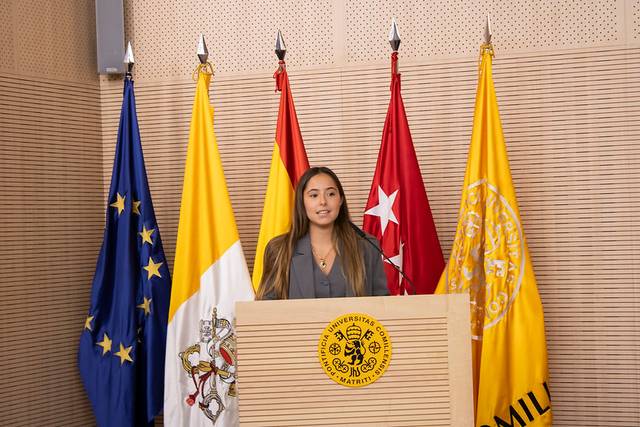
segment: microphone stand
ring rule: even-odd
[[[365,240],[374,247],[390,265],[411,285],[411,295],[416,295],[416,289],[414,284],[394,262],[388,257],[386,255],[366,234],[363,230],[351,221],[348,222],[352,228],[358,236]]]

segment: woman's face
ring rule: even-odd
[[[339,213],[342,202],[342,199],[339,193],[337,185],[332,178],[328,175],[321,173],[314,176],[308,181],[303,195],[305,211],[311,225],[322,227],[332,227],[335,220]]]

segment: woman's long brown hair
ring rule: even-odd
[[[314,167],[307,170],[300,179],[296,188],[292,216],[292,224],[289,232],[271,240],[266,247],[264,259],[264,269],[257,295],[257,299],[264,299],[266,295],[273,295],[278,299],[287,299],[289,292],[289,275],[291,260],[297,243],[309,230],[309,223],[304,204],[304,192],[309,181],[313,177],[320,174],[325,174],[332,178],[338,189],[342,202],[338,215],[334,223],[333,234],[334,243],[337,253],[341,256],[343,273],[347,282],[352,288],[354,295],[359,296],[364,295],[365,289],[365,277],[363,253],[356,234],[349,224],[350,217],[343,188],[336,174],[327,167]]]

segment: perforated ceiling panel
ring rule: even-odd
[[[407,60],[424,58],[476,55],[477,41],[482,39],[486,14],[490,13],[494,30],[494,41],[499,53],[527,50],[560,49],[599,45],[611,45],[620,43],[623,39],[623,28],[619,22],[621,2],[615,0],[529,1],[476,1],[456,0],[420,1],[348,0],[346,4],[347,28],[346,50],[348,63],[377,62],[383,61],[388,57],[389,47],[386,38],[392,16],[396,16],[403,42],[401,49],[403,57]]]
[[[273,69],[277,59],[273,53],[275,34],[278,28],[283,31],[288,48],[287,61],[290,67],[296,69],[354,65],[386,62],[390,49],[387,40],[391,18],[395,16],[399,25],[402,38],[401,52],[406,63],[435,58],[446,58],[477,55],[477,42],[482,39],[486,14],[491,13],[494,31],[494,40],[498,54],[517,52],[545,51],[601,46],[620,46],[632,42],[640,42],[638,31],[639,1],[611,0],[577,0],[557,1],[439,0],[435,1],[335,0],[310,1],[266,0],[252,2],[187,0],[167,2],[160,0],[132,0],[125,3],[127,37],[135,41],[137,78],[152,81],[188,78],[194,67],[197,37],[201,32],[205,34],[210,52],[210,58],[219,73],[242,74],[260,73]]]
[[[14,63],[13,46],[14,40],[12,18],[12,3],[3,1],[4,2],[0,2],[0,50],[3,54],[0,57],[0,69],[7,71],[14,71]]]
[[[0,4],[0,48],[2,53],[0,60],[0,71],[25,76],[44,76],[50,79],[97,82],[96,59],[95,17],[94,1],[58,0],[41,1],[33,0],[3,0]]]
[[[630,27],[630,32],[631,34],[629,38],[636,42],[640,42],[640,0],[636,0],[632,2],[628,2],[628,11],[625,13],[629,15]]]
[[[193,71],[198,34],[204,33],[210,53],[210,61],[216,65],[216,71],[228,73],[243,73],[274,68],[276,61],[274,50],[275,38],[278,28],[282,31],[288,48],[287,61],[291,66],[301,68],[334,63],[333,32],[333,2],[328,0],[307,2],[293,0],[281,1],[238,2],[233,0],[209,1],[187,1],[171,2],[151,0],[136,0],[126,10],[134,15],[133,28],[128,18],[127,36],[136,40],[136,73],[145,79],[158,80],[174,77],[183,79]]]
[[[347,0],[346,5],[346,15],[348,19],[346,38],[347,62],[352,63],[382,62],[388,57],[390,50],[388,38],[391,17],[396,17],[402,41],[401,47],[402,57],[406,60],[423,57],[468,55],[476,52],[478,42],[482,35],[486,10],[480,2],[469,2],[460,0],[427,2],[418,1]]]

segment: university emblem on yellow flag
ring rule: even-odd
[[[492,76],[493,47],[489,44],[481,46],[481,58],[473,127],[456,233],[448,264],[439,282],[436,293],[469,293],[471,301],[471,322],[474,382],[474,394],[476,401],[476,426],[550,426],[552,421],[543,310],[522,227],[506,151]]]

